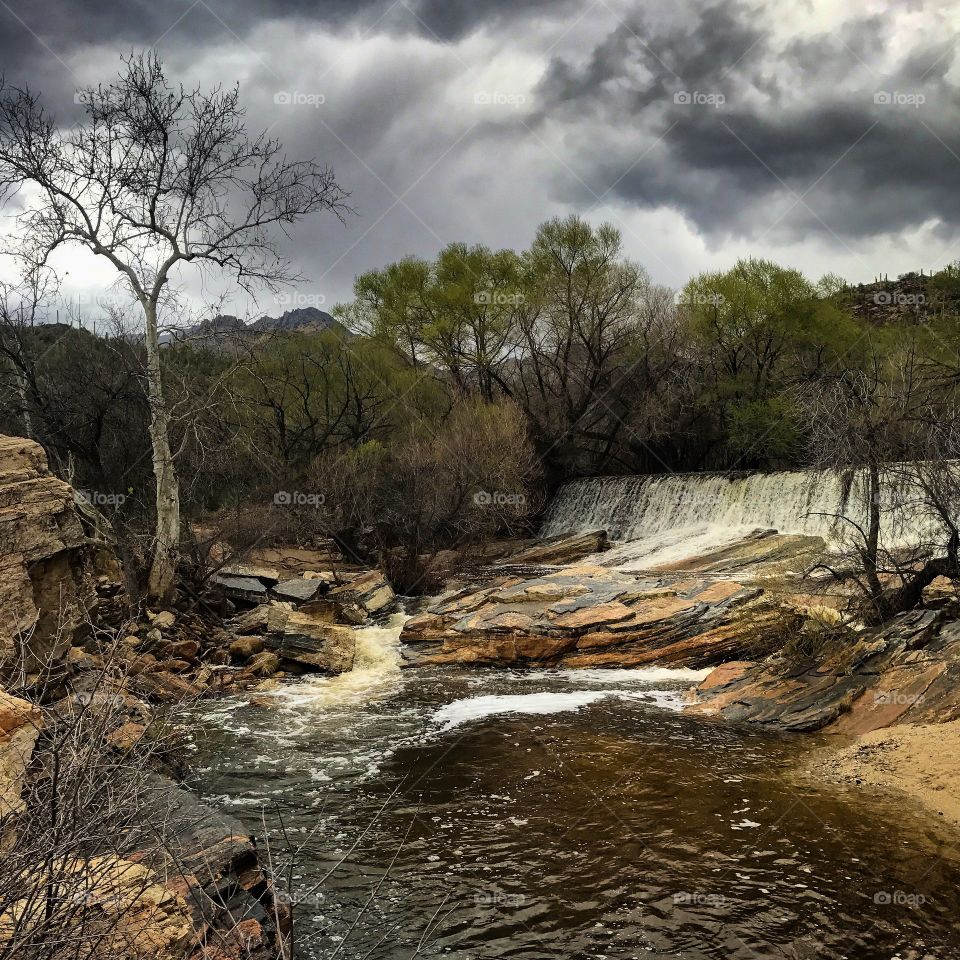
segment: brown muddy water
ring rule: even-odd
[[[382,630],[363,630],[359,669],[343,678],[297,682],[254,703],[237,700],[205,705],[192,716],[192,769],[206,794],[260,833],[264,816],[274,837],[281,817],[292,842],[303,845],[294,880],[300,958],[339,958],[683,958],[687,960],[835,960],[960,959],[960,852],[949,834],[904,802],[793,780],[783,774],[810,748],[810,740],[766,734],[683,716],[677,706],[696,675],[681,671],[404,671],[396,666],[397,621]]]

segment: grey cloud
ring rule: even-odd
[[[540,123],[561,113],[567,123],[584,114],[595,118],[589,138],[581,136],[574,166],[595,190],[618,181],[612,192],[623,202],[649,208],[663,206],[679,209],[705,234],[730,237],[773,236],[787,242],[814,233],[848,239],[909,229],[932,220],[955,222],[960,215],[960,197],[954,188],[960,164],[960,91],[946,79],[954,51],[940,38],[912,51],[887,74],[875,70],[889,52],[889,21],[877,16],[846,25],[841,34],[797,41],[780,48],[754,10],[732,0],[704,9],[691,27],[659,29],[642,19],[615,28],[580,69],[555,60],[541,84]],[[705,100],[701,103],[675,103],[677,91]],[[877,94],[886,94],[893,103],[875,103]],[[649,78],[631,83],[638,69]],[[622,131],[635,129],[634,144]],[[660,146],[642,154],[657,137]]]

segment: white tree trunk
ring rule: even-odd
[[[150,409],[150,433],[156,489],[156,524],[154,549],[148,583],[149,597],[156,600],[168,600],[173,594],[177,554],[180,537],[180,504],[179,485],[171,450],[169,433],[170,415],[163,393],[156,305],[148,301],[144,306],[146,318],[146,331],[145,340],[148,396]]]

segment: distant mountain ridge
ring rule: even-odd
[[[330,314],[315,307],[309,306],[285,311],[280,317],[263,316],[249,324],[234,315],[223,314],[204,321],[192,327],[168,335],[168,340],[200,336],[239,335],[248,333],[289,332],[322,332],[329,329],[350,337],[350,331]]]

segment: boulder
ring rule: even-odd
[[[226,622],[226,626],[233,634],[240,635],[261,633],[266,629],[269,615],[272,604],[264,603],[242,612]]]
[[[164,703],[175,703],[186,702],[196,699],[202,691],[187,679],[165,669],[163,663],[157,663],[150,669],[131,677],[131,685],[135,692],[146,699]],[[188,670],[190,665],[185,664]]]
[[[562,535],[546,539],[513,555],[509,559],[510,564],[529,564],[562,565],[577,562],[590,555],[606,550],[609,545],[606,530],[596,530],[583,533]]]
[[[26,438],[0,436],[0,658],[14,654],[19,638],[29,638],[25,649],[28,671],[61,659],[75,641],[86,619],[86,612],[96,609],[98,576],[120,583],[120,572],[108,538],[108,523],[91,505],[78,503],[70,486],[50,473],[42,446]]]
[[[342,604],[332,600],[320,599],[311,602],[300,607],[299,612],[319,622],[330,623],[335,623],[341,620],[344,609]]]
[[[327,586],[325,582],[319,579],[304,578],[294,578],[280,581],[272,589],[272,593],[277,599],[298,603],[304,603],[315,599],[318,595],[326,590]]]
[[[109,744],[120,751],[127,751],[133,748],[143,736],[146,730],[145,725],[132,721],[128,721],[107,735],[106,739]]]
[[[265,631],[270,634],[281,634],[284,632],[286,623],[293,608],[291,604],[278,602],[269,607],[265,628]]]
[[[22,791],[25,772],[42,725],[42,717],[38,708],[30,703],[0,691],[0,821],[23,809]]]
[[[229,651],[232,658],[242,662],[246,661],[260,653],[264,650],[264,642],[262,636],[242,636],[237,638],[229,645]]]
[[[170,658],[159,661],[156,667],[157,671],[165,671],[180,674],[188,673],[192,669],[193,665],[189,661],[175,658]]]
[[[359,625],[363,623],[366,618],[366,611],[357,604],[352,603],[340,606],[339,615],[339,619],[344,623],[352,625]]]
[[[96,943],[93,955],[116,958],[150,957],[155,960],[187,956],[197,932],[187,898],[166,884],[165,878],[145,865],[109,853],[85,859],[80,856],[57,864],[57,885],[62,899],[69,897],[76,899],[76,926],[86,934],[77,938],[76,947],[78,955],[88,955],[87,951]],[[21,929],[43,923],[43,914],[32,899],[12,902],[0,917],[0,943],[9,940],[15,925]]]
[[[156,628],[162,630],[171,628],[174,624],[176,620],[176,615],[171,611],[165,610],[158,613],[153,613],[148,611],[147,616],[148,621]]]
[[[363,573],[346,583],[331,589],[328,594],[329,598],[345,605],[355,603],[364,609],[369,616],[384,612],[395,600],[395,594],[382,573],[376,570],[371,570]]]
[[[280,670],[280,658],[274,653],[270,651],[262,651],[251,658],[247,665],[247,670],[255,676],[262,678],[271,677]]]
[[[254,604],[260,604],[268,599],[268,586],[258,578],[219,573],[210,578],[210,583],[220,589],[224,596],[231,600]]]
[[[196,661],[200,653],[200,645],[196,640],[190,639],[186,639],[167,643],[163,648],[163,653],[165,657],[190,661]]]
[[[269,635],[266,640],[267,646],[285,661],[292,661],[309,669],[338,674],[352,669],[355,655],[356,635],[350,627],[334,624],[320,616],[314,616],[308,611],[289,611],[282,632]]]

